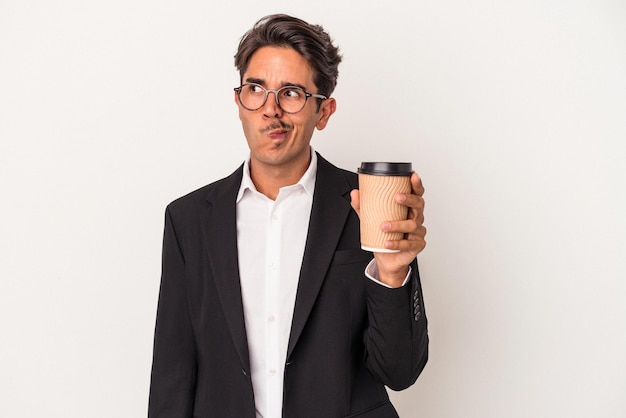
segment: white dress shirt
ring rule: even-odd
[[[251,373],[257,418],[282,418],[283,379],[287,348],[298,282],[307,233],[313,197],[317,164],[316,153],[311,149],[311,162],[308,169],[297,184],[281,188],[275,201],[258,192],[249,175],[249,160],[244,165],[244,172],[237,200],[237,231],[239,266],[246,329],[250,358]]]

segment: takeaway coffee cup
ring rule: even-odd
[[[413,172],[411,163],[387,162],[362,162],[358,170],[360,197],[360,224],[361,248],[368,251],[377,252],[397,252],[398,250],[384,249],[385,240],[397,240],[403,238],[403,233],[392,233],[382,231],[381,224],[386,221],[406,219],[408,208],[403,205],[396,203],[394,198],[397,193],[411,193],[411,187],[410,178]]]

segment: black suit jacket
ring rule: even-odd
[[[399,391],[414,383],[427,362],[427,326],[417,265],[414,260],[410,284],[398,289],[388,289],[364,277],[364,270],[373,255],[359,248],[359,218],[350,206],[349,192],[357,186],[357,175],[335,167],[318,155],[318,167],[309,228],[299,281],[285,367],[283,410],[283,418],[389,418],[398,416],[388,398],[384,385]],[[242,166],[233,174],[172,202],[166,210],[161,283],[156,324],[148,417],[155,418],[200,417],[207,418],[255,418],[255,411],[238,268],[236,222],[236,196],[242,179]]]

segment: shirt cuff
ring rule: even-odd
[[[392,288],[392,287],[382,282],[378,278],[378,272],[377,265],[374,258],[366,265],[365,273],[366,277],[378,284],[388,288]],[[408,283],[411,277],[412,269],[409,265],[409,269],[406,277],[401,286],[402,287]]]

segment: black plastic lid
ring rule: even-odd
[[[362,174],[389,176],[409,176],[413,174],[412,163],[408,162],[362,162],[360,167],[357,171]]]

